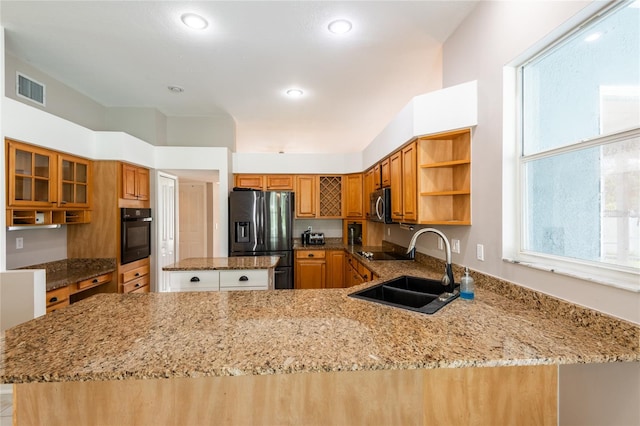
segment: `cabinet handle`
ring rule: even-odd
[[[96,278],[91,282],[93,283],[97,283],[100,281]]]
[[[194,278],[193,276],[190,280],[190,282],[199,282],[200,280],[196,275]]]
[[[243,275],[243,277],[242,275],[239,279],[239,281],[247,281],[249,280],[248,277]]]
[[[309,257],[314,257],[314,254],[313,253],[309,253],[308,256]]]
[[[135,285],[136,289],[138,287],[140,287],[140,283],[136,283]]]
[[[56,297],[52,297],[52,298],[48,300],[50,301],[48,302],[53,303],[58,301],[58,298]]]
[[[140,275],[139,271],[138,273],[137,271],[135,274],[135,277],[139,277]]]
[[[63,205],[68,203],[65,201],[61,201],[60,204]]]

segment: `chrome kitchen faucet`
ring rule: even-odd
[[[410,241],[407,252],[411,257],[415,259],[415,245],[418,237],[424,233],[431,232],[436,234],[444,241],[446,252],[446,260],[445,273],[441,280],[442,284],[450,295],[453,295],[454,291],[455,283],[452,270],[451,247],[448,238],[440,231],[434,228],[424,228],[415,232]]]

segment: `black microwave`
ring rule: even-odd
[[[121,264],[130,263],[134,261],[149,257],[151,253],[151,221],[152,223],[151,209],[147,208],[121,208]]]
[[[382,188],[371,193],[370,196],[369,210],[367,213],[367,219],[373,221],[385,223],[389,224],[393,222],[391,215],[391,199],[390,188]]]

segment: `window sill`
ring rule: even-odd
[[[530,261],[524,261],[508,258],[502,258],[504,262],[520,265],[534,269],[548,272],[595,283],[636,293],[640,293],[640,277],[633,274],[624,274],[629,276],[629,282],[599,275],[570,269],[563,267],[558,267],[542,263]]]

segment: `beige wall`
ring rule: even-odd
[[[107,109],[90,98],[80,93],[51,76],[43,73],[29,64],[22,61],[7,52],[5,56],[6,61],[5,66],[5,96],[24,103],[32,107],[44,110],[54,115],[61,117],[92,130],[110,130],[105,128],[105,116]],[[46,89],[45,107],[16,95],[16,75],[17,71],[45,85]]]

